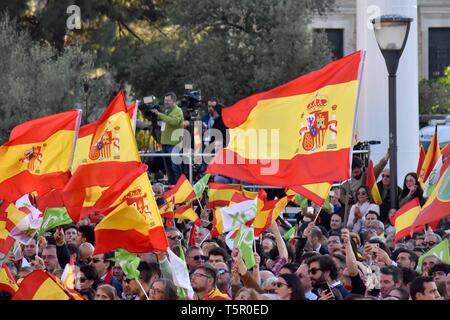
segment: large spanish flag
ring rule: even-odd
[[[372,160],[370,160],[369,163],[366,182],[367,186],[371,193],[371,196],[374,202],[375,203],[379,205],[382,203],[382,199],[379,191],[377,183],[375,178],[373,164]]]
[[[182,174],[174,187],[164,193],[163,196],[166,200],[172,197],[173,197],[173,204],[180,204],[188,202],[190,200],[195,198],[196,196],[195,192],[191,184],[184,174]]]
[[[72,297],[56,279],[50,274],[44,271],[39,270],[35,270],[26,276],[21,283],[18,290],[13,297],[12,300],[70,300]]]
[[[395,242],[397,242],[406,236],[410,235],[412,229],[411,228],[416,218],[419,214],[421,208],[420,206],[419,199],[416,197],[401,207],[390,219],[391,224],[395,227]]]
[[[423,187],[423,183],[427,180],[429,175],[434,167],[436,163],[441,156],[441,152],[438,141],[437,125],[435,128],[435,132],[433,136],[430,144],[426,153],[425,159],[424,159],[420,173],[419,178],[419,180]]]
[[[242,195],[242,189],[240,185],[235,185],[216,183],[208,183],[208,189],[207,193],[208,197],[208,201],[206,205],[207,208],[212,208],[219,207],[228,206],[234,194],[238,193]]]
[[[93,212],[93,206],[100,197],[102,192],[118,181],[125,175],[139,166],[140,159],[130,120],[122,91],[120,91],[97,122],[82,127],[78,136],[74,162],[72,169],[73,175],[63,192],[64,203],[73,221],[76,222]]]
[[[13,202],[23,195],[35,191],[42,194],[54,189],[62,189],[70,177],[70,167],[72,162],[80,116],[80,110],[72,110],[32,120],[17,126],[11,132],[9,141],[0,148],[0,199]]]
[[[350,158],[359,82],[364,52],[359,51],[327,65],[320,70],[307,74],[274,89],[250,96],[223,110],[224,123],[230,128],[230,141],[227,147],[219,152],[208,167],[208,173],[220,174],[251,183],[284,186],[295,186],[330,181],[341,181],[350,178]]]
[[[161,217],[157,206],[146,170],[146,164],[140,166],[145,168],[142,173],[129,183],[129,181],[125,176],[124,181],[117,182],[120,187],[113,186],[102,195],[110,199],[117,199],[120,203],[113,202],[115,208],[110,212],[98,223],[95,229],[96,245],[96,253],[100,253],[122,248],[134,253],[143,253],[155,250],[166,251],[168,244]]]
[[[17,292],[18,288],[18,286],[15,280],[6,264],[3,264],[2,268],[0,270],[0,291],[4,291],[8,292],[12,295],[13,295]]]
[[[424,205],[422,209],[413,224],[411,229],[411,233],[421,230],[427,224],[434,225],[436,226],[440,220],[450,216],[450,166],[447,165],[445,170],[442,174],[437,184],[434,188],[430,196]]]

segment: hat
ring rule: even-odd
[[[367,211],[366,216],[369,213],[376,213],[379,217],[380,215],[380,210],[378,205],[376,204],[370,204]]]

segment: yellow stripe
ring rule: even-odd
[[[86,188],[86,196],[85,200],[83,204],[83,207],[90,207],[94,205],[95,203],[99,198],[104,190],[108,189],[108,187],[93,186],[91,187]]]
[[[7,231],[6,228],[6,221],[0,221],[0,240],[4,240],[8,237],[9,233],[8,229]]]
[[[147,235],[149,230],[149,223],[147,219],[133,206],[129,206],[124,203],[110,213],[104,218],[101,221],[95,228],[95,230],[119,230],[123,231],[130,230],[135,230],[143,234],[143,235]]]
[[[9,286],[10,287],[15,291],[19,290],[18,289],[18,286],[16,282],[9,278],[4,268],[1,268],[0,271],[0,283],[2,283]]]
[[[181,219],[188,220],[195,222],[199,218],[197,214],[192,208],[189,208],[181,214],[175,214],[175,218],[177,219]]]
[[[258,195],[258,192],[254,192],[245,190],[242,190],[244,196],[251,199],[255,199]]]
[[[395,224],[395,228],[397,233],[402,230],[411,226],[420,212],[420,207],[414,207],[403,214],[396,219]]]
[[[75,131],[64,130],[60,130],[44,141],[37,143],[17,145],[6,147],[1,147],[0,154],[4,153],[1,160],[2,164],[2,169],[0,172],[0,182],[18,174],[23,171],[28,170],[33,174],[40,175],[56,172],[64,172],[69,170],[72,157],[75,140]],[[34,147],[41,147],[41,155],[33,157],[31,161],[24,159],[27,152]]]
[[[26,217],[26,214],[19,210],[14,204],[10,204],[7,209],[6,211],[7,213],[7,218],[16,225],[19,224],[20,221]]]
[[[179,189],[175,194],[174,196],[175,198],[175,203],[180,203],[184,201],[189,195],[190,194],[194,191],[192,186],[188,180],[185,180],[181,185]]]
[[[69,299],[68,295],[51,279],[49,278],[43,282],[34,295],[32,300],[69,300]]]
[[[89,135],[78,140],[72,169],[73,173],[80,164],[89,163],[97,163],[103,161],[118,161],[122,162],[133,161],[140,161],[135,137],[133,133],[129,116],[125,112],[120,112],[110,117],[101,128],[102,129],[101,133],[110,132],[112,137],[102,149],[103,153],[97,149],[91,155],[94,160],[89,157],[92,135]],[[93,142],[98,142],[98,139]]]
[[[241,193],[240,191],[232,189],[209,189],[208,192],[208,197],[210,202],[213,201],[223,200],[224,201],[231,201],[231,199],[235,193]]]
[[[237,128],[230,130],[230,142],[227,148],[247,159],[290,159],[297,154],[310,154],[312,151],[305,151],[301,146],[299,133],[302,127],[308,128],[307,118],[310,114],[307,109],[308,104],[315,99],[317,93],[321,97],[327,96],[329,104],[321,111],[328,111],[329,122],[335,115],[337,135],[334,140],[329,128],[325,133],[323,146],[316,151],[327,151],[327,146],[336,147],[328,150],[338,150],[349,147],[352,137],[354,106],[358,83],[356,80],[345,83],[327,86],[313,93],[259,101],[257,106],[251,111],[246,121]],[[279,137],[271,139],[271,133],[279,132]],[[268,139],[263,140],[266,131]],[[257,135],[259,135],[259,140],[253,140]],[[333,111],[332,106],[337,106]]]
[[[222,214],[220,213],[220,209],[218,208],[216,208],[214,212],[214,213],[216,220],[216,224],[215,226],[219,234],[222,234],[224,229]]]

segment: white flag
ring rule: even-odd
[[[219,216],[216,220],[221,222],[217,224],[216,228],[218,233],[222,234],[233,230],[248,222],[256,217],[257,207],[257,198],[254,199],[243,201],[228,207],[216,208],[215,215]]]
[[[182,288],[187,289],[188,295],[192,300],[195,294],[191,285],[188,269],[186,263],[169,249],[168,248],[169,261],[171,268],[173,277],[173,281],[176,286]]]

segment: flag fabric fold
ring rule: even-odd
[[[210,235],[214,237],[232,230],[254,219],[256,215],[257,209],[257,199],[250,199],[252,200],[243,201],[229,207],[215,208],[213,215],[213,226]]]
[[[60,282],[55,279],[52,275],[44,271],[40,270],[35,270],[26,276],[21,283],[18,290],[13,297],[12,300],[71,300],[72,298],[70,294],[66,291]]]
[[[366,182],[367,186],[371,193],[372,198],[374,202],[375,203],[379,205],[382,203],[382,200],[374,174],[374,169],[372,160],[370,160],[367,172],[367,177]]]
[[[13,295],[17,292],[18,288],[18,286],[16,282],[7,265],[5,264],[4,263],[0,270],[0,291],[5,291]]]
[[[397,242],[406,236],[410,235],[412,229],[411,228],[413,224],[421,209],[419,199],[415,198],[401,207],[390,219],[391,224],[395,227],[395,242]]]
[[[234,194],[238,193],[242,195],[242,190],[240,185],[236,185],[216,183],[208,183],[208,202],[206,206],[207,208],[211,208],[228,206]]]
[[[181,206],[174,210],[174,218],[177,219],[189,220],[193,222],[195,224],[199,226],[201,226],[202,222],[199,216],[198,215],[192,207],[193,206]]]
[[[175,186],[169,190],[165,192],[164,192],[163,196],[166,200],[172,197],[174,198],[173,203],[174,204],[180,204],[185,203],[195,198],[196,194],[191,184],[184,174],[182,174],[178,180]]]
[[[437,126],[435,128],[435,132],[433,136],[430,144],[427,151],[420,171],[419,180],[422,184],[426,181],[436,163],[440,157],[441,155],[441,151],[439,145],[438,139]]]

